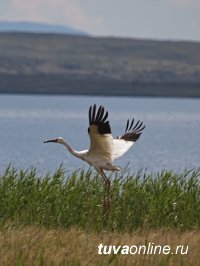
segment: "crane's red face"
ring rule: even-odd
[[[42,143],[47,143],[51,142],[63,144],[64,143],[64,139],[62,137],[58,137],[58,138],[46,140]]]
[[[53,139],[46,140],[42,143],[46,143],[53,142],[55,143],[59,141],[58,140],[60,139],[57,138]]]

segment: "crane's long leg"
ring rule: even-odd
[[[108,212],[110,208],[110,180],[106,177],[105,173],[104,173],[102,168],[100,168],[100,173],[103,178],[104,182],[105,189],[104,194],[103,210],[104,214],[108,213]]]

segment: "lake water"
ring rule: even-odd
[[[88,107],[95,103],[104,105],[109,112],[109,118],[113,134],[113,136],[119,136],[124,132],[127,118],[133,118],[142,120],[146,126],[144,131],[140,138],[133,147],[121,158],[117,160],[115,164],[122,167],[128,162],[132,171],[144,168],[150,171],[156,171],[164,169],[172,169],[179,171],[185,168],[196,168],[200,167],[200,99],[177,99],[155,98],[135,98],[58,96],[32,96],[0,95],[0,171],[2,171],[7,167],[9,163],[18,168],[27,168],[31,166],[35,166],[42,172],[52,172],[63,162],[64,167],[70,171],[77,169],[83,166],[87,169],[88,165],[69,154],[65,147],[60,145],[51,143],[47,144],[43,144],[43,140],[60,136],[64,137],[75,150],[87,149],[89,145],[89,140],[87,132],[88,122]]]

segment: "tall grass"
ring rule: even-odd
[[[4,266],[25,266],[29,265],[36,266],[110,266],[160,266],[199,266],[199,255],[200,231],[193,231],[165,230],[150,230],[147,232],[136,231],[129,233],[110,232],[106,231],[99,233],[78,228],[60,229],[48,229],[35,226],[20,226],[16,227],[10,227],[0,230],[0,265]],[[126,245],[130,246],[135,245],[148,245],[149,242],[162,246],[169,245],[173,251],[177,245],[184,245],[189,247],[187,255],[175,254],[146,254],[124,255],[119,254],[101,255],[98,254],[98,245],[102,243],[107,246],[110,245]]]
[[[186,170],[181,173],[176,173],[172,171],[163,171],[159,173],[149,173],[142,171],[132,174],[127,171],[117,175],[113,175],[111,179],[111,207],[109,215],[105,217],[102,212],[102,201],[104,192],[102,178],[90,170],[80,170],[69,174],[61,167],[55,171],[53,175],[47,174],[44,176],[39,177],[36,169],[22,170],[17,170],[9,166],[0,176],[0,225],[3,226],[7,223],[26,225],[41,225],[49,228],[77,226],[82,228],[100,231],[105,229],[113,231],[132,231],[137,229],[152,228],[164,228],[199,229],[200,225],[200,181],[199,183],[200,170]]]

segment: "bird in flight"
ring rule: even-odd
[[[62,144],[65,146],[70,153],[94,167],[97,172],[102,176],[104,183],[105,188],[103,206],[103,212],[108,213],[110,206],[110,182],[109,178],[105,175],[104,170],[113,172],[122,170],[113,164],[114,160],[120,157],[128,151],[131,147],[139,138],[142,132],[145,127],[143,122],[139,121],[135,122],[133,118],[131,121],[127,120],[125,131],[121,136],[114,138],[112,136],[110,124],[108,120],[108,113],[101,105],[98,109],[95,103],[94,105],[89,107],[89,123],[88,132],[90,140],[90,146],[88,150],[78,151],[74,150],[66,141],[66,140],[60,137],[53,139],[45,140],[44,143],[48,143],[50,142]]]

